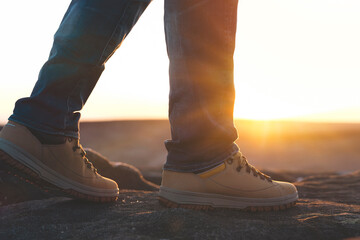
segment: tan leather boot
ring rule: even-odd
[[[244,209],[254,211],[266,211],[284,209],[293,206],[298,198],[297,188],[292,184],[286,182],[274,181],[268,176],[262,173],[248,163],[246,158],[239,152],[225,161],[221,165],[200,174],[175,172],[164,170],[159,195],[159,202],[168,207],[179,207],[195,209],[224,208]]]
[[[50,145],[42,145],[39,141],[26,127],[15,122],[9,121],[4,127],[0,133],[0,160],[5,162],[31,179],[39,180],[56,188],[64,192],[73,197],[91,201],[104,202],[116,201],[119,193],[119,190],[116,182],[112,180],[99,175],[97,171],[85,156],[85,152],[82,148],[77,139],[68,138],[64,144]]]

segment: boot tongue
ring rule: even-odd
[[[54,135],[41,132],[28,127],[26,128],[42,143],[40,144],[51,145],[64,144],[66,141],[67,137],[58,135]]]

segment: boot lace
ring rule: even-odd
[[[86,152],[83,148],[79,141],[79,139],[76,139],[68,138],[68,141],[71,142],[74,140],[76,141],[76,142],[72,149],[75,153],[78,149],[80,150],[80,154],[85,163],[88,168],[93,170],[94,173],[97,173],[97,169],[93,166],[92,162],[89,161],[86,156]]]
[[[227,160],[228,163],[231,164],[234,162],[236,162],[238,166],[236,167],[236,171],[240,173],[241,169],[245,168],[247,173],[251,174],[252,171],[253,176],[257,177],[258,176],[263,180],[268,180],[266,181],[272,182],[272,181],[271,177],[263,173],[257,169],[249,163],[248,162],[246,157],[241,154],[243,153],[239,152],[229,158]]]

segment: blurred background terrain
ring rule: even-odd
[[[342,123],[317,123],[282,121],[260,121],[236,120],[235,124],[238,130],[239,137],[237,143],[242,151],[248,158],[250,163],[262,170],[277,171],[303,172],[307,175],[312,173],[331,172],[343,174],[360,169],[360,124]],[[134,121],[92,122],[81,122],[81,142],[84,147],[92,148],[105,156],[110,160],[116,162],[123,162],[132,164],[144,172],[160,172],[163,164],[166,159],[166,150],[162,141],[170,138],[170,127],[167,120],[140,120]]]

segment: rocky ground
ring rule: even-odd
[[[157,186],[152,182],[158,183],[160,179],[158,175],[152,175],[147,178],[153,182],[146,181],[135,167],[125,164],[117,164],[109,162],[105,158],[94,151],[88,150],[90,159],[103,175],[114,178],[120,185],[122,189],[119,199],[116,203],[108,204],[99,204],[83,202],[61,197],[53,197],[47,193],[43,193],[31,184],[25,183],[14,176],[7,174],[4,167],[0,165],[0,197],[2,206],[0,208],[0,239],[342,239],[360,237],[360,171],[342,175],[326,173],[312,176],[303,176],[302,180],[295,183],[298,188],[300,196],[299,201],[295,207],[284,211],[276,212],[247,212],[221,209],[209,211],[198,211],[182,209],[169,209],[162,206],[158,203],[156,190]],[[273,173],[277,179],[292,180],[299,179],[300,173]],[[126,190],[127,188],[139,190]]]
[[[301,198],[296,207],[282,212],[270,212],[252,213],[229,210],[217,210],[204,212],[182,209],[167,209],[158,204],[155,192],[133,191],[123,191],[120,196],[120,200],[113,204],[94,204],[80,202],[63,198],[52,198],[44,200],[36,200],[7,206],[0,209],[1,215],[0,239],[7,239],[342,239],[351,237],[360,236],[360,208],[358,204],[345,204],[317,199]]]

